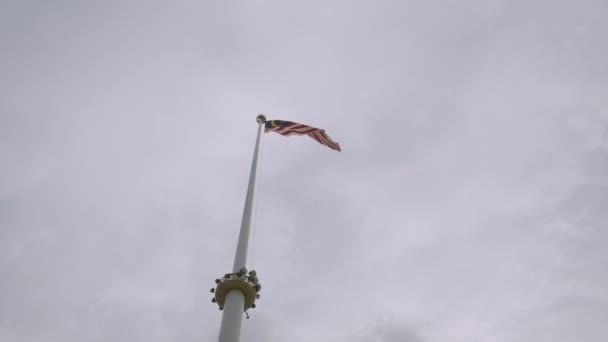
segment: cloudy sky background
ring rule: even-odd
[[[213,279],[231,269],[245,194],[258,113],[324,128],[344,149],[339,154],[309,139],[264,135],[253,246],[249,257],[264,286],[262,300],[243,325],[243,341],[395,342],[470,341],[606,341],[608,316],[608,59],[606,1],[483,0],[445,1],[2,1],[0,9],[0,340],[9,342],[60,341],[216,341],[221,314],[210,301]]]

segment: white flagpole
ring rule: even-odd
[[[253,158],[243,214],[233,268],[234,273],[239,272],[246,264],[253,201],[257,167],[258,154],[261,132],[265,122],[265,118],[262,114],[257,117],[258,129]],[[239,342],[243,315],[245,307],[245,294],[241,291],[237,289],[232,289],[227,292],[223,308],[223,314],[220,328],[218,342]]]

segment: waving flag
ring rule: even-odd
[[[269,120],[265,122],[265,133],[270,132],[275,132],[285,136],[296,135],[307,135],[322,144],[327,146],[332,149],[337,151],[341,151],[339,144],[335,142],[326,134],[324,130],[301,124],[288,121],[276,120]]]

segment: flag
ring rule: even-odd
[[[332,140],[325,132],[324,130],[301,124],[287,121],[277,120],[270,120],[265,122],[265,133],[270,132],[275,132],[285,136],[296,135],[307,135],[323,145],[325,145],[334,150],[341,151],[340,145]]]

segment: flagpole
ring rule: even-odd
[[[249,286],[242,286],[243,282],[242,277],[236,277],[228,275],[221,280],[222,284],[228,284],[233,283],[234,285],[226,287],[228,289],[226,293],[222,294],[223,308],[219,300],[220,306],[223,312],[218,340],[220,342],[239,342],[243,315],[246,305],[246,296],[251,297]],[[233,274],[240,272],[246,265],[251,220],[256,176],[259,146],[262,129],[266,119],[263,115],[259,115],[256,119],[258,123],[258,128],[253,158],[244,208],[236,252],[233,267]],[[216,294],[216,298],[218,298],[220,288],[219,285]],[[253,303],[248,297],[247,301]],[[253,307],[248,303],[247,307]],[[219,279],[215,282],[220,284]],[[256,287],[256,291],[260,292]]]

